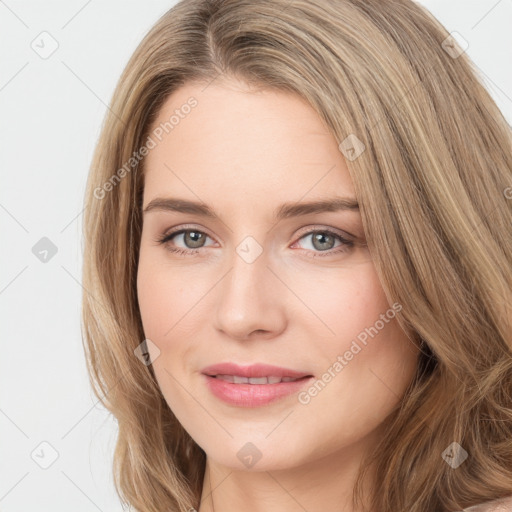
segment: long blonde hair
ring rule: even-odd
[[[121,499],[137,510],[147,512],[198,510],[205,467],[205,454],[182,427],[162,397],[151,366],[134,355],[144,337],[137,300],[136,275],[142,225],[141,212],[144,177],[144,151],[150,128],[167,96],[187,82],[208,83],[220,76],[240,78],[252,86],[295,93],[311,103],[343,149],[346,139],[364,150],[357,158],[347,158],[374,264],[389,302],[402,304],[397,321],[422,351],[415,377],[396,412],[386,419],[386,433],[372,457],[379,477],[371,508],[380,512],[425,512],[453,510],[512,494],[512,144],[510,127],[488,93],[474,65],[456,45],[443,26],[424,8],[409,0],[183,0],[168,11],[147,34],[128,63],[114,93],[91,166],[85,199],[82,329],[88,369],[94,392],[117,420],[119,429],[114,458],[115,487]],[[455,469],[442,455],[454,441],[467,453],[467,459]],[[364,467],[354,493],[354,503],[360,498]]]

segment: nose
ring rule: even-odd
[[[216,328],[229,337],[238,340],[269,338],[279,335],[286,327],[285,290],[281,282],[276,277],[269,267],[270,263],[265,250],[253,261],[247,260],[234,250],[231,259],[231,269],[218,285],[215,298],[216,308]]]

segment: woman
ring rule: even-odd
[[[511,129],[481,83],[463,49],[426,10],[411,1],[224,1],[189,0],[178,3],[151,29],[130,60],[117,86],[92,164],[86,196],[83,317],[85,345],[92,384],[119,424],[114,467],[117,489],[123,501],[142,511],[318,510],[399,512],[455,511],[478,505],[489,509],[512,496],[512,240]]]

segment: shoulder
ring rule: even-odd
[[[463,509],[463,512],[512,512],[512,496],[491,501]]]

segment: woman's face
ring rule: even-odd
[[[352,180],[337,143],[314,110],[297,96],[280,92],[252,92],[238,82],[230,82],[183,86],[166,101],[154,125],[145,165],[144,212],[137,285],[140,311],[154,371],[165,399],[180,423],[213,461],[231,468],[263,470],[292,468],[329,456],[347,457],[378,439],[378,427],[399,402],[415,371],[417,351],[393,318],[401,306],[388,304],[366,245],[359,209],[300,206],[319,201],[346,200],[346,205],[356,202]],[[225,362],[241,367],[210,368]],[[263,364],[280,368],[254,367]]]

